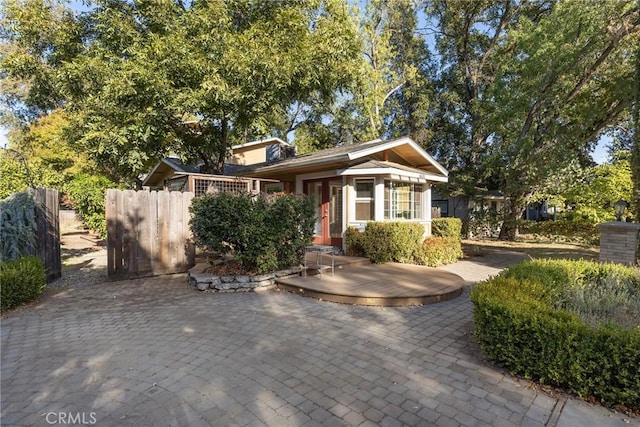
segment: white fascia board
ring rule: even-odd
[[[426,160],[438,169],[445,177],[448,176],[448,171],[441,165],[428,153],[421,147],[411,139],[407,137],[404,137],[396,140],[390,141],[386,144],[378,145],[377,146],[356,151],[348,154],[350,160],[352,160],[368,156],[384,150],[393,148],[401,145],[408,144]]]
[[[346,169],[338,170],[338,175],[343,176],[373,175],[396,175],[400,177],[405,177],[414,178],[427,181],[448,182],[448,177],[429,173],[421,173],[406,171],[394,168],[367,168],[365,169]]]

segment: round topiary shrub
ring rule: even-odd
[[[505,271],[498,276],[475,286],[471,293],[474,313],[475,335],[480,345],[491,361],[507,369],[513,374],[554,386],[561,387],[581,397],[594,397],[607,406],[621,404],[636,410],[640,409],[640,292],[640,269],[586,261],[550,260],[533,260],[524,262]]]
[[[3,311],[14,308],[33,300],[39,296],[46,288],[46,277],[44,265],[40,258],[33,256],[26,256],[13,260],[0,262],[0,310]]]

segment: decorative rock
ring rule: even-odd
[[[196,281],[196,286],[198,290],[203,291],[209,288],[210,286],[210,284],[208,282]]]
[[[267,280],[260,281],[258,282],[254,282],[254,287],[257,288],[271,286],[275,284],[275,280],[271,279],[267,279]]]
[[[290,269],[278,271],[275,272],[276,277],[281,278],[279,277],[290,276],[296,274],[300,272],[300,268],[299,267],[295,267]]]
[[[257,275],[252,277],[252,281],[257,282],[262,282],[266,280],[276,278],[275,273],[268,273],[270,274]]]
[[[189,283],[201,291],[210,289],[216,292],[245,292],[260,291],[270,289],[275,287],[276,277],[288,277],[298,275],[301,270],[300,266],[289,269],[255,276],[243,275],[236,276],[232,275],[218,276],[205,272],[208,267],[208,265],[198,264],[189,271],[188,278]]]

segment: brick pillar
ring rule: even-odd
[[[629,265],[633,265],[637,264],[638,251],[638,234],[640,230],[640,224],[616,221],[597,224],[600,231],[600,261],[619,263]]]

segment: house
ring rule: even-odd
[[[433,184],[448,182],[448,171],[409,137],[386,141],[375,140],[364,143],[345,145],[294,157],[292,147],[280,140],[273,138],[232,146],[223,175],[202,175],[197,168],[184,165],[174,158],[163,159],[147,176],[142,184],[151,188],[161,188],[193,192],[197,195],[210,191],[251,191],[301,193],[316,196],[316,223],[314,243],[343,248],[343,236],[348,226],[363,230],[368,221],[409,221],[421,223],[425,228],[425,235],[431,235],[431,189]]]
[[[161,160],[144,179],[142,183],[143,187],[155,190],[160,189],[166,189],[172,191],[189,191],[198,196],[211,191],[222,192],[247,191],[259,191],[261,187],[259,181],[248,178],[238,177],[242,172],[247,169],[247,165],[279,160],[295,154],[293,147],[278,138],[270,138],[244,144],[232,146],[225,163],[223,175],[216,175],[201,173],[199,165],[186,165],[177,157],[168,157]]]
[[[343,247],[343,236],[348,226],[363,230],[368,221],[412,221],[425,225],[425,235],[431,235],[431,188],[434,183],[448,182],[448,171],[409,137],[386,141],[375,140],[360,144],[346,145],[277,161],[254,165],[241,174],[256,179],[278,180],[282,191],[315,195],[317,220],[315,232],[314,243]],[[268,189],[270,184],[263,184],[262,190]]]
[[[477,195],[473,198],[469,196],[460,194],[453,196],[447,196],[435,190],[433,192],[432,206],[438,210],[441,217],[452,217],[467,220],[471,212],[482,210],[493,212],[500,212],[504,206],[504,197],[502,193],[498,191],[477,189]]]

